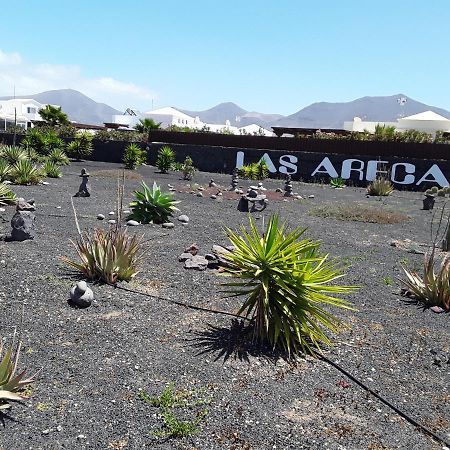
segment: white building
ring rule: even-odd
[[[398,132],[399,131],[414,130],[426,132],[434,135],[438,131],[450,132],[450,120],[438,114],[431,111],[427,111],[416,114],[406,117],[400,118],[395,122],[385,122],[363,121],[360,117],[355,117],[353,121],[344,122],[344,130],[360,132],[366,131],[374,133],[377,125],[386,126],[394,126]]]
[[[47,106],[32,99],[22,99],[0,100],[0,129],[6,130],[9,127],[14,126],[16,120],[17,125],[26,129],[32,127],[32,122],[42,120],[39,114],[39,110]]]
[[[267,136],[273,136],[272,132],[254,124],[239,128],[231,125],[229,120],[225,121],[225,124],[210,124],[201,121],[199,117],[192,117],[172,107],[166,107],[142,113],[133,109],[127,109],[126,113],[122,115],[112,115],[112,123],[119,124],[133,128],[138,124],[141,119],[150,118],[156,122],[161,124],[161,128],[167,128],[171,126],[176,126],[182,128],[186,127],[194,129],[203,129],[207,131],[219,133],[224,132],[234,134],[257,134]]]

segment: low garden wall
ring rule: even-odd
[[[290,174],[293,180],[315,181],[322,180],[326,182],[331,178],[340,177],[349,180],[352,184],[366,186],[379,172],[388,171],[391,180],[397,189],[424,190],[432,186],[448,186],[450,177],[450,145],[442,144],[363,141],[340,139],[287,138],[253,136],[241,136],[206,133],[188,133],[157,130],[150,133],[148,143],[140,143],[147,149],[149,164],[155,164],[158,150],[162,145],[168,145],[176,151],[177,161],[182,162],[187,155],[192,158],[195,166],[202,171],[231,173],[235,167],[265,159],[268,164],[271,176],[280,177]],[[90,160],[121,163],[124,150],[129,143],[125,141],[107,141],[93,140],[94,150]],[[5,133],[0,133],[0,142],[12,145],[13,135]],[[17,143],[20,143],[21,136],[17,135]]]

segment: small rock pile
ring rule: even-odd
[[[231,247],[224,247],[217,245],[212,245],[212,252],[208,253],[203,256],[198,254],[199,250],[199,246],[195,243],[184,249],[183,253],[178,258],[180,262],[184,262],[184,268],[202,271],[206,270],[207,268],[212,269],[219,269],[220,266],[229,266],[223,255],[230,252],[235,248]]]

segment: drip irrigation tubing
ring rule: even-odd
[[[429,429],[401,410],[365,384],[342,367],[337,363],[331,360],[322,354],[315,352],[315,356],[319,359],[330,365],[373,396],[382,403],[392,410],[401,417],[422,432],[450,449],[450,442],[439,436]],[[155,295],[142,292],[132,289],[120,286],[114,285],[115,288],[147,297],[154,298],[173,304],[187,308],[211,313],[224,315],[251,321],[248,317],[243,316],[218,309],[214,309],[198,306],[183,302],[178,301]]]

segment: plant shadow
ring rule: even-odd
[[[200,350],[195,356],[200,356],[206,354],[216,354],[214,361],[224,360],[225,363],[230,357],[245,362],[250,362],[248,357],[261,357],[275,365],[278,359],[290,360],[294,358],[283,351],[277,349],[273,349],[270,345],[260,342],[254,338],[253,331],[253,326],[244,320],[232,319],[229,327],[222,327],[208,324],[206,330],[194,332],[195,337],[188,340],[193,347]]]

